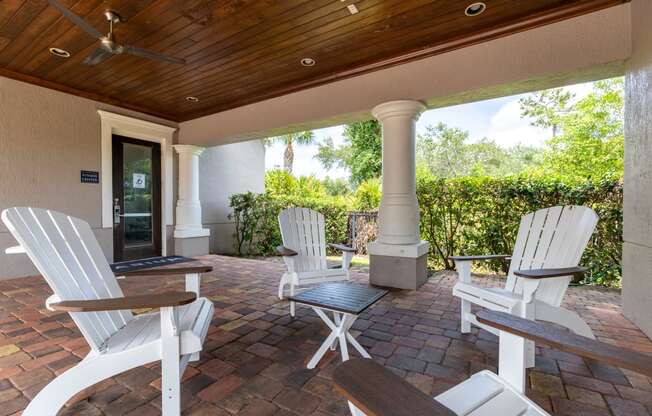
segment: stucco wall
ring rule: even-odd
[[[233,253],[233,234],[234,230],[233,221],[227,218],[230,212],[229,201],[230,195],[249,191],[254,192],[264,192],[265,149],[260,139],[241,143],[218,146],[207,148],[200,157],[200,197],[202,204],[202,222],[205,228],[211,229],[210,244],[210,253]]]
[[[424,59],[275,98],[185,122],[180,124],[180,142],[207,146],[228,143],[281,134],[287,132],[329,126],[351,121],[371,118],[370,111],[375,105],[388,101],[400,99],[422,100],[433,108],[615,76],[622,75],[624,62],[631,54],[630,5],[626,4],[597,12]]]
[[[112,258],[112,229],[101,229],[101,184],[80,184],[80,170],[101,171],[101,156],[100,149],[101,137],[100,118],[96,110],[101,109],[167,125],[177,126],[170,122],[59,92],[0,77],[0,210],[12,206],[25,205],[50,208],[64,212],[88,221],[94,230],[108,258]],[[25,255],[4,255],[4,249],[17,243],[0,222],[0,278],[31,275],[37,273]]]
[[[652,25],[649,20],[652,15],[652,0],[634,0],[631,5],[633,54],[627,65],[626,74],[625,157],[624,202],[623,302],[625,314],[648,335],[652,337],[652,101]]]

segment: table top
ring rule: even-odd
[[[169,275],[210,272],[214,269],[210,264],[204,263],[196,259],[179,256],[166,256],[164,257],[157,257],[145,259],[122,262],[111,264],[111,268],[116,275],[121,276],[140,276],[163,275]]]
[[[346,313],[358,315],[375,303],[389,292],[386,290],[363,285],[351,283],[326,283],[289,297],[289,300],[299,303]]]

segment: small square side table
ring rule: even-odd
[[[309,362],[307,368],[314,369],[328,349],[335,350],[339,341],[342,361],[347,361],[349,357],[347,341],[364,357],[371,358],[367,352],[348,331],[361,313],[381,299],[388,291],[358,284],[348,283],[329,283],[312,288],[290,297],[289,300],[305,305],[310,306],[332,331]],[[330,310],[333,314],[333,321],[327,314]]]

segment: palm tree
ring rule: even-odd
[[[268,138],[264,140],[265,145],[269,145],[278,142],[285,144],[284,159],[284,170],[291,174],[292,173],[294,157],[294,145],[306,145],[314,143],[315,139],[312,131],[305,131],[301,132],[290,133],[285,135]]]

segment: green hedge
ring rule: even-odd
[[[617,180],[606,180],[575,185],[566,184],[556,180],[517,178],[506,178],[502,179],[486,178],[439,179],[431,177],[420,177],[417,181],[417,191],[421,212],[421,236],[431,244],[430,263],[436,267],[452,268],[453,264],[448,260],[448,256],[461,253],[469,255],[511,253],[521,217],[526,214],[541,208],[557,205],[585,205],[594,209],[600,218],[596,231],[580,263],[589,268],[587,282],[608,286],[619,286],[621,271],[622,243],[622,184]],[[505,264],[494,262],[487,265],[494,271],[504,270]]]
[[[320,212],[325,216],[326,234],[326,241],[338,243],[346,242],[347,236],[347,204],[339,198],[304,198],[296,196],[272,196],[268,194],[255,194],[249,193],[232,195],[230,201],[233,212],[230,217],[235,223],[236,231],[234,235],[236,255],[270,255],[275,253],[275,247],[282,244],[278,220],[279,212],[287,207],[297,206],[310,208]]]
[[[421,210],[421,235],[431,246],[429,261],[430,267],[451,269],[455,266],[447,257],[457,254],[494,254],[511,253],[521,216],[544,207],[569,204],[590,206],[600,217],[597,230],[580,263],[590,269],[586,282],[608,286],[619,286],[621,271],[622,243],[622,184],[617,180],[607,180],[570,185],[557,180],[522,178],[475,178],[443,179],[421,175],[417,178],[417,194]],[[347,230],[347,212],[350,208],[345,200],[337,198],[318,198],[247,193],[232,196],[233,219],[236,225],[236,254],[270,255],[274,253],[274,248],[281,243],[277,217],[282,209],[289,206],[304,206],[320,211],[325,215],[328,241],[345,243]],[[486,264],[493,271],[504,271],[504,265],[498,262]]]

